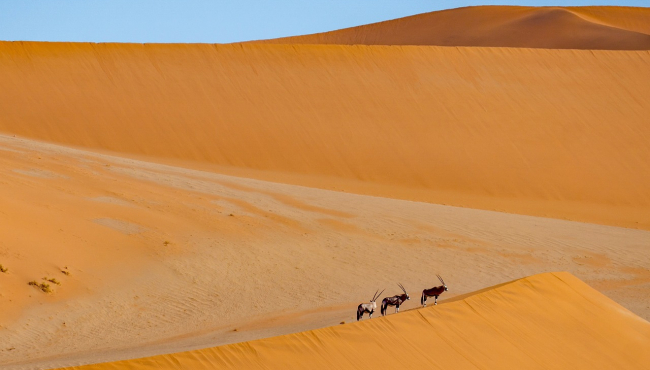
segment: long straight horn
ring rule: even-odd
[[[382,290],[379,294],[379,295],[376,296],[375,300],[378,299],[385,290],[386,289]]]
[[[441,277],[441,276],[437,274],[438,275],[436,275],[442,284],[445,285],[444,281]]]
[[[376,299],[376,295],[378,291],[378,289],[373,296],[373,299],[372,297],[371,302],[375,301]]]
[[[398,285],[402,290],[406,295],[406,291],[405,289],[401,283],[398,283]]]

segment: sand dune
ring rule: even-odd
[[[456,9],[323,34],[259,43],[220,45],[172,45],[0,42],[0,339],[0,366],[4,370],[40,369],[101,363],[83,369],[206,368],[368,368],[399,359],[403,367],[482,368],[641,368],[648,362],[650,274],[650,124],[650,51],[617,49],[649,49],[649,10],[617,7],[555,8],[489,7]],[[399,280],[413,295],[401,314],[351,325],[355,306],[380,287],[395,295]],[[451,286],[439,307],[417,310],[419,290],[437,284],[436,272]],[[480,291],[484,287],[540,273],[545,273]],[[371,45],[311,45],[328,42]]]
[[[388,363],[401,368],[507,369],[644,369],[650,361],[650,354],[647,350],[650,339],[650,323],[638,318],[568,273],[548,273],[522,279],[475,294],[461,300],[429,308],[406,312],[356,324],[345,325],[226,346],[125,361],[70,368],[80,370],[137,369],[334,369],[356,369],[386,367]]]
[[[156,45],[35,43],[0,43],[0,131],[75,146],[106,150],[235,175],[352,192],[645,229],[650,229],[650,125],[650,103],[641,97],[650,96],[650,53],[646,51],[589,51],[529,49],[305,45]]]
[[[528,275],[559,269],[569,271],[643,318],[649,318],[650,270],[649,231],[637,230],[367,196],[247,179],[128,159],[7,136],[0,136],[0,262],[9,272],[0,274],[0,366],[4,370],[51,368],[148,356],[251,340],[334,325],[355,320],[354,308],[380,287],[395,295],[399,290],[395,283],[400,280],[414,297],[403,308],[418,307],[418,290],[437,284],[436,273],[443,274],[451,290],[441,297],[443,302],[455,296]],[[56,279],[61,285],[50,283],[53,293],[45,293],[27,283],[33,280],[43,284],[43,278]]]
[[[508,6],[478,6],[439,11],[329,32],[261,41],[255,42],[296,44],[430,45],[567,49],[634,50],[650,50],[650,8],[602,7],[530,7]]]

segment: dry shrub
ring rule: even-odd
[[[29,284],[27,285],[34,286],[42,291],[46,293],[51,293],[52,291],[49,284],[45,283],[40,283],[40,285],[37,281],[33,280],[28,283]]]
[[[50,293],[53,291],[50,289],[50,285],[46,283],[41,283],[39,286],[42,291],[46,293]]]
[[[61,285],[61,283],[57,280],[55,278],[51,278],[43,277],[42,280],[48,281],[57,285]]]

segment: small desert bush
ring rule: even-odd
[[[4,267],[1,263],[0,266],[0,272],[5,273],[8,271],[8,268]]]
[[[61,283],[57,280],[55,278],[51,278],[43,277],[42,279],[46,281],[48,281],[57,285],[61,285]]]
[[[71,275],[70,274],[69,270],[68,272],[68,267],[66,266],[60,271],[67,276]]]
[[[37,287],[38,288],[42,291],[46,293],[51,293],[52,291],[49,284],[45,283],[40,283],[40,285],[37,281],[33,280],[28,283],[28,285]]]

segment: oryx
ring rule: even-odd
[[[368,313],[370,318],[372,318],[372,313],[373,315],[375,308],[376,310],[376,302],[374,301],[380,297],[384,290],[378,294],[377,295],[378,289],[370,301],[370,303],[363,303],[358,306],[357,313],[357,321],[358,321],[362,318],[364,313]]]
[[[424,307],[426,306],[426,302],[428,297],[434,297],[434,305],[437,305],[437,301],[438,297],[444,292],[449,290],[440,275],[436,275],[442,284],[442,286],[439,286],[428,289],[423,290],[421,298],[421,303]]]
[[[399,312],[399,308],[402,303],[406,300],[410,300],[410,297],[401,283],[398,283],[398,285],[404,293],[404,294],[392,296],[393,297],[387,297],[382,300],[381,311],[381,315],[386,315],[387,306],[396,306],[396,313]]]

